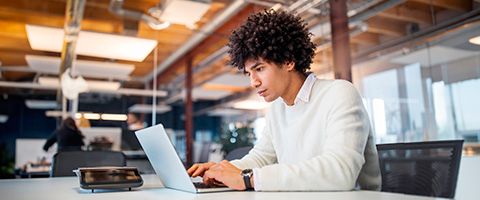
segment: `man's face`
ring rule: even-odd
[[[290,82],[290,72],[293,67],[293,64],[287,64],[280,66],[272,62],[265,61],[265,60],[260,58],[259,60],[250,59],[245,62],[245,68],[244,72],[250,79],[251,85],[257,92],[266,102],[271,102],[284,95],[287,87]]]

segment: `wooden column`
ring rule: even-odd
[[[329,0],[330,8],[330,14],[331,30],[332,38],[333,60],[333,66],[334,74],[336,79],[344,79],[352,82],[351,67],[350,46],[348,21],[346,0]]]
[[[193,104],[192,97],[193,77],[192,73],[193,58],[190,56],[187,57],[186,66],[186,74],[185,85],[186,89],[185,110],[185,122],[186,144],[186,163],[188,167],[192,165],[193,163],[193,159],[192,161],[193,155],[192,149],[193,145]]]

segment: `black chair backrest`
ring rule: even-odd
[[[52,163],[51,177],[74,176],[76,175],[71,171],[80,167],[89,167],[112,166],[126,166],[126,160],[125,156],[122,152],[108,151],[66,151],[64,152],[59,152],[54,155]]]
[[[377,147],[381,172],[382,178],[382,191],[419,195],[428,196],[450,198],[454,197],[462,151],[463,140],[449,140],[447,141],[437,141],[406,143],[384,144],[378,144]]]
[[[240,147],[233,150],[226,155],[225,159],[229,161],[237,159],[240,159],[244,157],[253,147],[249,146],[245,146],[247,147]]]

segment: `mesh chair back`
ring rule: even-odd
[[[450,198],[454,198],[463,144],[463,140],[450,140],[448,141],[436,141],[408,143],[382,144],[377,145],[380,166],[382,178],[382,191],[419,195],[428,196]]]
[[[248,146],[246,147],[240,147],[233,150],[226,155],[225,159],[229,161],[237,159],[240,159],[244,157],[253,147]]]
[[[67,151],[65,152],[59,152],[54,155],[52,165],[51,173],[51,177],[74,176],[76,175],[71,171],[80,167],[89,167],[112,166],[126,166],[126,160],[125,156],[122,152],[108,151]]]

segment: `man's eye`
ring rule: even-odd
[[[262,71],[263,69],[263,67],[260,67],[256,68],[256,71]]]

